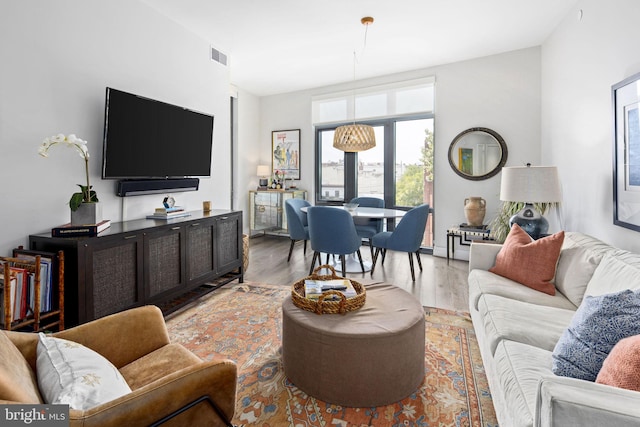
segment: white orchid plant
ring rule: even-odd
[[[91,188],[89,177],[89,154],[87,146],[87,142],[79,138],[74,134],[70,134],[66,136],[62,134],[57,135],[45,138],[39,148],[38,153],[44,157],[48,157],[48,152],[50,148],[56,145],[61,144],[73,149],[77,150],[81,158],[83,158],[85,163],[86,185],[76,184],[81,188],[81,192],[74,193],[71,197],[69,204],[72,211],[76,211],[82,203],[89,203],[98,202],[97,194]]]

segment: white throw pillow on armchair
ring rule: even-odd
[[[80,344],[59,338],[49,337],[40,332],[37,348],[37,377],[40,391],[46,403],[53,404],[68,404],[71,409],[86,410],[117,398],[131,392],[130,388],[116,367],[105,358],[94,351]]]

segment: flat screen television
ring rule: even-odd
[[[214,116],[107,87],[106,91],[102,178],[127,180],[183,178],[188,177],[211,177],[211,164]]]

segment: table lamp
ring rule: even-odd
[[[528,165],[520,167],[503,167],[501,181],[500,200],[508,202],[525,202],[524,208],[510,218],[509,227],[516,223],[534,239],[542,237],[548,232],[549,222],[534,208],[533,203],[556,203],[561,201],[561,193],[557,170],[554,166],[534,166]]]
[[[270,169],[268,165],[258,165],[256,175],[260,176],[259,184],[259,188],[262,189],[266,189],[268,184],[268,180],[267,178],[270,174]]]

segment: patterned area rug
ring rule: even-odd
[[[234,425],[279,427],[350,426],[462,426],[496,427],[497,423],[487,382],[470,318],[467,314],[425,307],[426,331],[425,380],[412,395],[392,405],[367,408],[348,408],[326,403],[305,394],[285,378],[281,358],[281,303],[290,291],[288,287],[248,283],[228,285],[201,298],[192,304],[170,315],[166,320],[172,341],[180,343],[203,359],[229,358],[238,364],[238,388],[236,412],[233,421]]]

